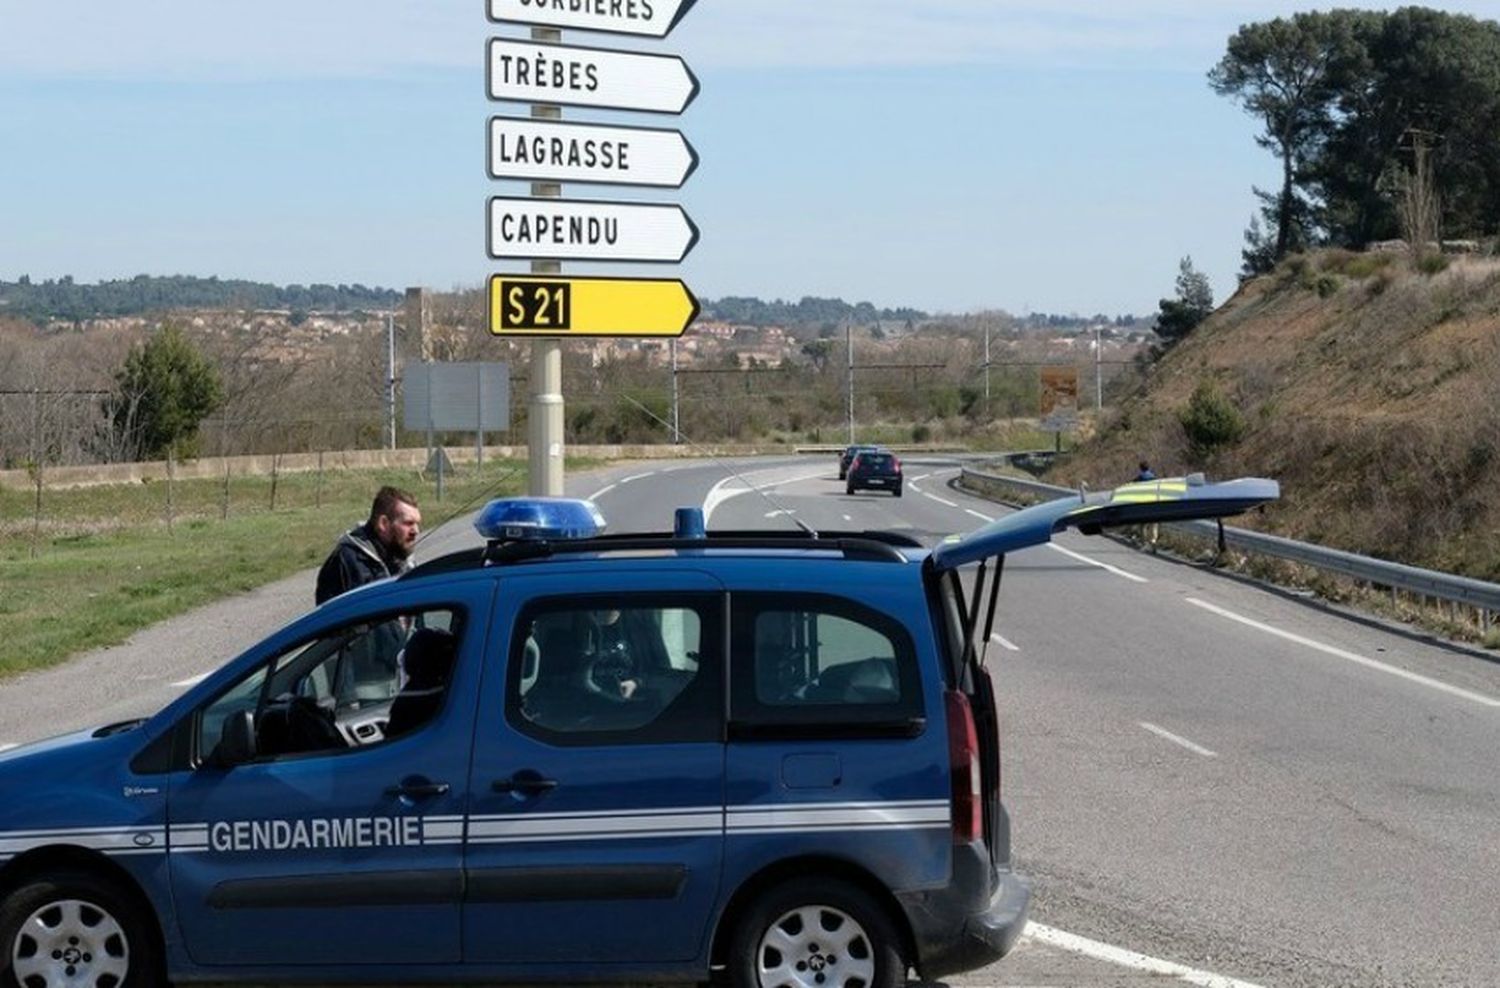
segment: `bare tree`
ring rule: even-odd
[[[34,503],[30,553],[35,559],[40,551],[43,504],[47,470],[61,460],[63,451],[76,431],[76,417],[71,408],[76,396],[66,387],[67,379],[64,369],[52,362],[46,346],[35,346],[25,352],[19,365],[13,368],[23,390],[29,392],[29,408],[23,414],[26,422],[25,463],[33,485]]]
[[[1403,178],[1399,213],[1403,232],[1414,261],[1419,264],[1433,251],[1441,252],[1441,204],[1432,166],[1432,143],[1434,136],[1426,131],[1412,130],[1413,168]]]

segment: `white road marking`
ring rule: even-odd
[[[951,508],[957,508],[960,506],[953,502],[949,501],[927,492],[921,492],[928,498],[939,503]]]
[[[933,474],[927,473],[911,478],[909,483],[913,484],[927,479]]]
[[[205,673],[188,679],[170,684],[171,688],[185,688],[194,686],[204,681],[211,673]]]
[[[1204,988],[1261,988],[1256,984],[1175,963],[1089,939],[1034,922],[1029,922],[1024,935],[1037,941],[1123,967],[1174,978]]]
[[[1138,722],[1140,727],[1166,740],[1204,757],[1211,758],[1219,757],[1217,753],[1149,722]]]
[[[981,520],[988,523],[994,521],[993,517],[971,509],[965,509],[968,514]]]
[[[991,634],[991,640],[1011,652],[1020,652],[1019,647],[1012,643],[997,632]]]
[[[594,501],[617,488],[619,484],[611,484],[588,496],[587,500]]]
[[[0,752],[12,750],[19,747],[19,745],[15,743],[6,743],[4,744],[0,744]]]
[[[1382,672],[1492,708],[1500,707],[1500,699],[1465,689],[1357,654],[1285,631],[1240,615],[1196,598],[1184,598],[1188,603],[1236,622],[1297,644]]]
[[[745,486],[746,482],[737,476],[727,477],[710,490],[703,503],[703,509],[706,523],[710,520],[715,510],[725,502],[735,497],[757,491],[769,490],[783,485],[825,477],[825,470],[820,470],[815,472],[802,474],[762,484],[752,484]],[[736,489],[729,489],[730,484],[738,484],[743,485]],[[777,470],[764,470],[757,473],[771,473]]]
[[[1054,543],[1048,543],[1048,547],[1078,561],[1103,569],[1113,574],[1135,582],[1144,584],[1150,582],[1147,579],[1125,571],[1118,568],[1065,548]]]
[[[776,510],[765,514],[766,519],[771,519],[782,516],[792,516],[796,514],[795,510]]]
[[[656,471],[652,471],[635,475],[625,478],[619,482],[621,486],[632,482],[650,477],[655,475]]]

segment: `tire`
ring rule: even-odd
[[[856,488],[852,484],[846,486],[846,496],[853,496],[856,492]]]
[[[734,932],[729,961],[730,984],[735,988],[836,988],[897,988],[904,983],[907,967],[896,927],[883,907],[857,886],[841,880],[824,877],[795,878],[764,893],[741,918]]]
[[[902,497],[903,492],[901,487],[897,486],[893,491],[894,496],[898,498]]]
[[[114,883],[81,870],[65,870],[28,880],[24,885],[6,892],[0,910],[0,988],[58,988],[65,984],[82,984],[97,988],[158,988],[165,983],[155,936],[139,905]]]

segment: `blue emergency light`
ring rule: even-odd
[[[490,502],[477,516],[474,526],[481,536],[491,542],[587,540],[602,535],[607,523],[595,504],[588,500],[542,497],[496,499]]]
[[[699,507],[684,507],[676,509],[674,520],[674,534],[677,539],[698,540],[706,538],[706,523],[703,510]]]

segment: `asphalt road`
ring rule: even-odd
[[[1012,813],[1019,864],[1037,883],[1032,933],[1006,962],[949,982],[967,986],[1242,985],[1287,986],[1500,985],[1500,766],[1500,664],[1325,611],[1295,598],[1184,563],[1145,555],[1108,540],[1067,535],[1056,549],[1031,549],[1009,559],[990,662],[1001,694],[1005,797]],[[786,511],[818,529],[892,527],[929,541],[975,527],[1007,510],[949,489],[956,467],[907,462],[907,496],[845,495],[831,460],[735,463],[744,480],[729,479],[720,464],[635,465],[576,477],[569,493],[595,497],[615,530],[665,530],[673,505],[705,503],[719,528],[791,527]],[[0,686],[0,746],[153,710],[180,688],[310,605],[313,576],[304,574],[145,631],[130,642]],[[419,559],[478,541],[462,520],[425,540]]]

